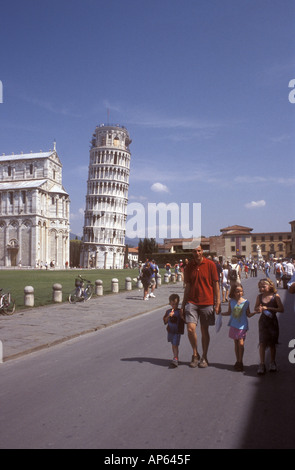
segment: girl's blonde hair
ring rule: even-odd
[[[229,294],[229,298],[233,299],[235,296],[235,291],[237,287],[242,288],[243,294],[244,292],[243,286],[239,283],[234,283],[231,287]]]
[[[269,278],[267,278],[259,280],[258,285],[259,288],[261,284],[268,284],[270,287],[270,292],[273,293],[277,293],[277,290],[274,282]]]

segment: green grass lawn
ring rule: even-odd
[[[13,299],[16,301],[16,309],[24,309],[24,287],[29,286],[34,287],[34,298],[36,307],[53,303],[52,300],[52,288],[53,284],[58,283],[62,285],[63,298],[63,302],[68,301],[68,293],[73,290],[75,286],[75,279],[79,274],[83,277],[89,280],[94,284],[99,279],[103,281],[103,289],[104,294],[111,294],[111,280],[116,277],[119,281],[119,287],[120,291],[125,290],[125,277],[137,278],[138,273],[138,269],[106,270],[85,270],[81,269],[55,270],[9,270],[0,270],[0,287],[4,291],[10,291]],[[131,286],[135,287],[134,281]]]

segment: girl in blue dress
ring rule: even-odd
[[[249,301],[243,297],[244,293],[242,285],[238,283],[232,285],[229,295],[229,303],[228,312],[221,315],[230,315],[229,326],[229,337],[234,340],[234,345],[236,358],[236,362],[233,368],[238,371],[243,371],[243,364],[244,346],[246,335],[248,328],[248,318],[253,316],[256,312],[250,314],[250,308]]]

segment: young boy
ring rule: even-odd
[[[169,303],[171,308],[167,310],[163,318],[164,324],[167,324],[167,333],[168,331],[167,338],[168,342],[172,343],[173,360],[170,364],[170,367],[177,367],[178,365],[179,351],[180,337],[183,333],[184,327],[183,321],[180,316],[180,310],[178,307],[180,300],[178,294],[172,294],[169,298]]]

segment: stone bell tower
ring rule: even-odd
[[[83,239],[83,245],[81,255],[81,266],[88,268],[123,268],[124,262],[125,235],[127,211],[130,165],[130,153],[129,146],[131,142],[127,129],[121,125],[102,124],[96,128],[91,141],[89,168],[87,185],[86,206],[84,218]]]

